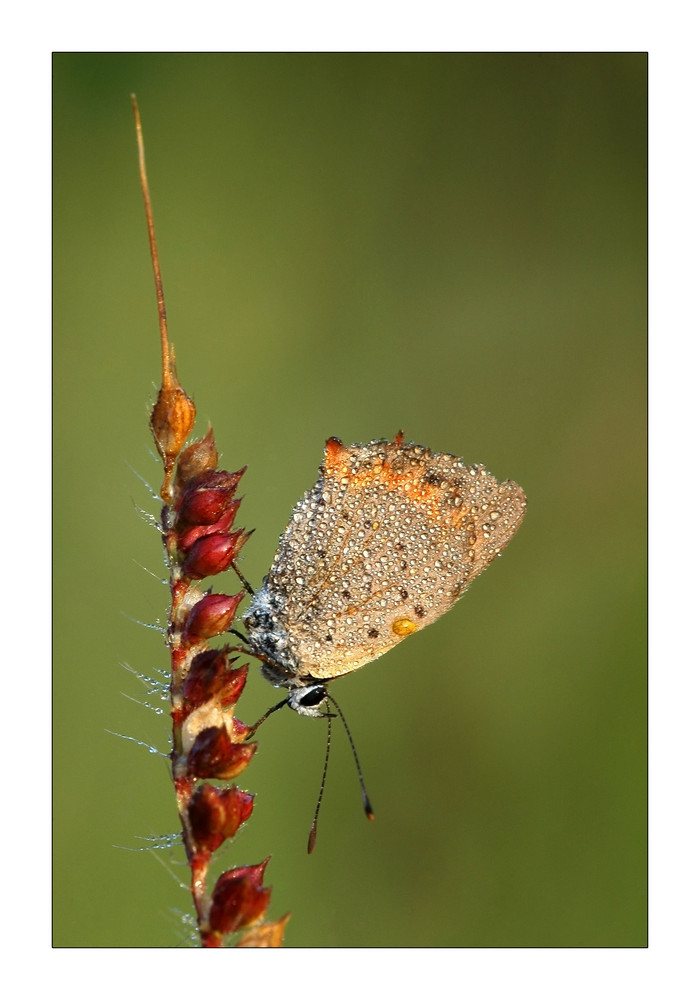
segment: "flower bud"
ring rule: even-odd
[[[223,873],[218,879],[213,891],[209,919],[212,931],[222,935],[232,933],[262,918],[267,910],[271,890],[263,888],[261,884],[264,871],[269,858],[260,865],[241,867]]]
[[[176,535],[177,543],[177,547],[182,553],[186,552],[201,538],[211,534],[224,533],[228,531],[232,524],[235,516],[236,511],[233,507],[229,507],[225,511],[220,520],[209,525],[199,525],[188,527]]]
[[[230,780],[236,777],[247,767],[257,748],[257,743],[233,743],[224,727],[209,727],[199,732],[188,754],[187,761],[187,768],[192,777],[209,779]]]
[[[247,665],[236,669],[229,669],[229,651],[226,646],[221,649],[210,649],[197,654],[192,661],[189,672],[184,682],[183,693],[185,700],[198,707],[216,696],[222,708],[236,703],[245,685],[248,669]]]
[[[180,488],[189,481],[205,472],[216,468],[218,460],[218,455],[214,440],[213,430],[210,426],[204,437],[194,442],[183,451],[177,465],[176,482]]]
[[[189,642],[203,641],[225,632],[232,624],[238,606],[245,595],[245,590],[234,596],[219,594],[208,594],[195,604],[188,616],[183,631],[183,637]]]
[[[188,482],[183,490],[178,507],[178,515],[180,520],[193,524],[212,523],[218,519],[233,496],[246,467],[234,473],[221,470],[210,470]]]
[[[186,492],[181,506],[178,512],[178,524],[197,525],[213,524],[223,516],[230,506],[236,513],[241,503],[240,499],[232,500],[234,489],[216,488],[203,488]]]
[[[150,423],[155,442],[164,465],[165,477],[161,493],[163,499],[170,503],[172,492],[171,479],[176,459],[193,427],[196,413],[194,404],[178,383],[173,364],[168,372],[164,372],[163,383],[151,414]]]
[[[224,533],[209,534],[198,539],[189,550],[182,567],[183,575],[189,579],[198,580],[223,572],[230,567],[232,561],[243,543],[243,529],[232,534]]]
[[[208,784],[203,784],[196,790],[188,807],[190,822],[194,836],[200,848],[213,852],[218,849],[226,839],[234,836],[241,824],[249,818],[252,812],[254,796],[235,787],[223,788],[216,788]]]

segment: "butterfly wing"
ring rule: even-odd
[[[499,482],[481,465],[466,466],[452,454],[436,454],[399,436],[394,440],[346,447],[334,437],[328,440],[318,480],[294,508],[264,586],[265,600],[273,605],[301,677],[323,680],[338,677],[376,658],[409,635],[436,620],[452,606],[474,580],[507,545],[525,516],[525,493],[514,481]]]

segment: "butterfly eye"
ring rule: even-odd
[[[326,689],[322,685],[318,685],[309,688],[299,697],[296,700],[298,704],[304,707],[314,707],[320,704],[326,699],[327,695]]]

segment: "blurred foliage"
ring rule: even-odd
[[[122,661],[151,676],[168,663],[160,634],[136,623],[163,621],[166,595],[158,534],[138,512],[159,510],[140,478],[159,484],[146,421],[158,374],[157,322],[128,94],[139,95],[170,324],[182,382],[199,406],[199,430],[211,419],[226,468],[247,464],[239,522],[256,529],[242,568],[253,583],[261,581],[294,502],[314,481],[326,436],[362,442],[403,430],[408,437],[522,483],[530,512],[508,551],[447,617],[333,688],[352,726],[378,819],[367,824],[343,731],[336,734],[316,854],[306,857],[305,845],[322,767],[325,725],[283,711],[266,723],[259,753],[245,777],[257,795],[255,815],[225,857],[225,865],[257,863],[270,853],[271,918],[292,909],[287,944],[361,946],[642,946],[646,933],[646,56],[631,54],[416,54],[62,55],[54,60],[54,569],[54,940],[56,945],[175,945],[187,939],[185,869],[178,849],[133,853],[178,827],[165,759],[107,733],[120,732],[167,752],[167,720],[133,702],[147,697]],[[278,695],[254,671],[237,714],[253,721]]]

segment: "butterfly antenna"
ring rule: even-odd
[[[308,839],[307,850],[308,854],[312,853],[315,847],[316,842],[318,818],[325,787],[330,753],[332,726],[332,715],[327,715],[327,736],[326,751],[320,788],[311,828]]]
[[[365,814],[369,820],[373,820],[375,817],[366,788],[362,771],[357,751],[348,725],[344,715],[338,703],[331,695],[327,694],[328,699],[336,709],[346,731],[352,751],[360,784],[363,802],[363,806]]]

